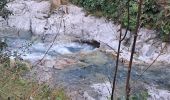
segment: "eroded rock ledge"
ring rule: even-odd
[[[8,4],[8,9],[12,11],[15,14],[10,16],[7,22],[0,18],[0,32],[1,36],[11,37],[21,36],[19,37],[28,38],[32,36],[32,35],[45,37],[43,38],[48,39],[46,38],[51,39],[50,37],[52,37],[56,34],[73,36],[88,39],[92,39],[98,41],[102,43],[105,43],[112,47],[115,51],[117,51],[118,41],[118,34],[119,36],[118,30],[119,26],[118,25],[114,25],[111,21],[106,21],[106,19],[104,18],[96,18],[92,16],[85,16],[85,13],[82,8],[80,8],[70,4],[66,7],[68,7],[68,14],[63,14],[63,10],[65,6],[61,6],[58,11],[55,12],[49,16],[50,10],[50,2],[46,0],[14,0]],[[159,40],[157,35],[155,31],[144,29],[140,29],[138,38],[137,43],[135,58],[135,61],[150,63],[155,59],[161,50],[165,45],[165,43],[163,43]],[[127,36],[121,49],[122,50],[121,57],[127,60],[128,60],[130,55],[131,41],[132,34],[128,33],[128,36]],[[166,44],[166,47],[163,54],[157,59],[158,62],[169,63],[170,57],[170,44]],[[62,22],[61,27],[60,26],[60,22],[61,24]]]

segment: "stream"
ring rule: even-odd
[[[54,42],[54,43],[48,52],[47,51],[51,45],[52,42],[47,41],[43,41],[39,38],[33,40],[33,37],[29,39],[17,38],[6,38],[7,45],[8,45],[7,49],[12,58],[17,57],[33,65],[31,71],[26,74],[24,78],[33,78],[40,83],[44,82],[48,83],[52,87],[62,88],[66,90],[73,100],[107,100],[109,97],[111,89],[110,81],[113,79],[113,74],[115,66],[116,57],[109,53],[103,51],[103,48],[99,47],[100,43],[96,44],[99,46],[93,45],[96,43],[86,42],[78,42],[77,40],[73,39],[68,40],[64,40],[67,36],[64,36],[63,40],[59,40]],[[146,68],[149,65],[145,64],[135,64],[132,69],[131,78],[131,86],[135,95],[143,92],[144,91],[148,93],[148,100],[170,100],[170,72],[169,65],[153,65],[153,67],[146,72],[144,74],[138,81],[135,81],[139,76]],[[127,67],[128,66],[119,61],[119,67],[117,79],[117,84],[115,98],[118,99],[124,100],[124,88],[126,80],[127,71]],[[138,100],[143,100],[139,95]]]
[[[72,100],[109,100],[111,91],[113,76],[115,69],[116,55],[119,39],[119,25],[113,24],[115,23],[102,17],[98,18],[85,12],[83,8],[71,4],[65,5],[60,5],[59,9],[52,13],[51,12],[51,2],[48,0],[13,0],[7,4],[7,9],[13,12],[9,17],[7,21],[0,17],[0,38],[8,45],[4,51],[5,54],[9,55],[11,61],[14,60],[20,60],[27,65],[31,70],[23,75],[23,78],[34,80],[40,83],[47,83],[52,88],[60,88],[65,90]],[[170,45],[168,45],[165,51],[157,60],[158,63],[154,63],[142,76],[139,80],[137,80],[141,74],[150,64],[154,60],[165,45],[166,44],[157,39],[157,33],[153,30],[143,29],[143,28],[138,31],[138,37],[136,47],[136,52],[134,57],[134,61],[131,74],[131,95],[134,100],[170,100],[170,66],[169,62],[170,58]],[[125,87],[127,72],[128,60],[130,56],[131,43],[133,34],[129,32],[122,43],[121,52],[120,58],[114,100],[125,100]],[[68,14],[64,14],[65,10],[68,10]],[[122,30],[123,34],[126,30]],[[112,49],[112,50],[107,46],[109,45]],[[55,34],[58,37],[55,39]]]

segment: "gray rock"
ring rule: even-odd
[[[118,33],[119,28],[116,24],[115,26],[111,21],[106,21],[106,19],[104,18],[96,18],[92,16],[85,16],[85,13],[82,8],[69,4],[66,6],[61,5],[58,10],[57,9],[54,13],[50,14],[50,2],[46,0],[13,0],[15,1],[9,3],[8,5],[8,9],[14,12],[14,15],[9,16],[8,23],[8,25],[4,20],[0,19],[0,25],[2,26],[0,29],[0,34],[3,34],[4,37],[4,31],[6,36],[7,32],[10,35],[16,34],[18,30],[24,30],[29,32],[20,32],[23,34],[23,33],[30,34],[29,31],[34,35],[42,36],[46,36],[50,34],[55,36],[55,34],[62,35],[66,35],[88,39],[93,39],[103,43],[107,44],[112,47],[113,51],[117,51],[118,42],[119,38],[119,31]],[[161,41],[156,38],[157,37],[157,33],[155,31],[151,30],[144,29],[140,29],[136,46],[136,52],[138,56],[135,56],[136,62],[141,60],[149,63],[158,55],[161,50]],[[121,48],[122,53],[121,57],[127,59],[125,60],[129,60],[130,52],[132,45],[132,40],[133,34],[128,32],[127,36]],[[170,45],[167,45],[167,49],[166,47],[164,53],[158,60],[159,61],[169,63],[170,56],[169,49]],[[63,10],[67,7],[68,9],[68,14],[64,14],[62,10]],[[142,47],[145,45],[153,45],[146,47]],[[24,35],[22,37],[28,36],[29,35]],[[16,31],[10,31],[11,29]]]

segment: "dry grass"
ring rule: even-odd
[[[23,63],[21,62],[17,62],[14,64],[16,65],[11,67],[10,65],[10,61],[7,57],[7,59],[3,59],[3,60],[0,64],[0,100],[36,100],[67,100],[69,99],[65,93],[64,90],[60,89],[54,89],[56,90],[51,89],[48,85],[44,84],[39,84],[30,80],[23,79],[22,76],[26,71],[29,71],[28,67]]]

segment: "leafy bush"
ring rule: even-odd
[[[164,0],[166,1],[165,5],[163,5],[162,0],[144,0],[143,7],[143,14],[141,18],[142,22],[142,26],[150,29],[151,28],[157,30],[160,34],[161,38],[165,41],[168,41],[170,38],[170,9],[169,0]],[[72,3],[83,7],[89,12],[97,16],[105,16],[106,18],[111,19],[115,22],[119,22],[116,20],[121,19],[123,22],[123,26],[126,27],[127,27],[127,21],[128,23],[127,16],[127,0],[87,0],[71,0]],[[133,31],[135,27],[136,22],[136,18],[138,9],[138,5],[137,0],[131,0],[130,3],[130,30]],[[121,12],[121,17],[120,15]]]
[[[130,99],[131,100],[147,100],[149,96],[148,92],[144,91],[141,91],[141,93],[137,93],[131,96]]]
[[[9,17],[7,16],[13,13],[5,8],[7,3],[7,0],[0,0],[0,16],[2,16],[2,18],[7,19]],[[0,54],[2,51],[7,45],[3,40],[2,42],[0,37]]]
[[[2,18],[7,19],[9,15],[13,14],[12,13],[12,12],[7,9],[6,8],[6,4],[8,3],[7,0],[0,0],[0,16],[2,16]]]
[[[0,10],[1,10],[6,6],[7,2],[7,0],[1,0],[0,3]]]

